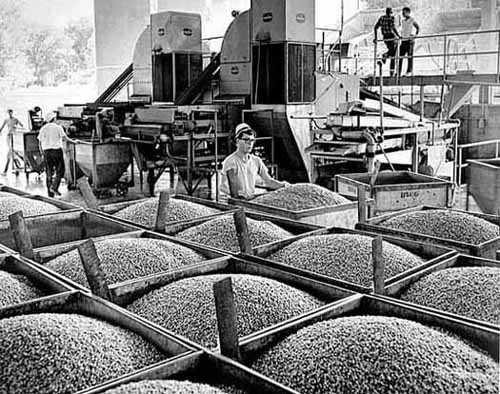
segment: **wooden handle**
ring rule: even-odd
[[[382,241],[383,243],[382,237],[378,236],[372,240],[372,259],[373,263],[374,293],[382,295],[385,293],[385,261],[383,257],[383,250]]]
[[[30,232],[27,227],[22,211],[19,211],[12,214],[8,217],[10,224],[11,229],[14,239],[17,251],[22,255],[30,259],[34,259],[34,255]]]
[[[228,184],[230,192],[231,197],[234,198],[240,198],[239,194],[238,193],[240,189],[239,181],[237,176],[236,175],[236,171],[233,169],[231,169],[227,171],[226,175],[228,180]]]
[[[156,218],[154,227],[155,231],[164,232],[166,227],[166,219],[167,209],[169,202],[170,195],[169,192],[164,191],[160,193],[158,205],[156,214]]]
[[[229,277],[216,282],[213,286],[216,310],[217,322],[219,334],[219,341],[221,354],[238,361],[241,360],[241,357],[239,349],[237,326],[237,313],[235,304],[231,278]]]
[[[111,302],[112,297],[107,283],[105,274],[102,268],[101,262],[97,254],[94,243],[90,238],[82,244],[78,246],[78,250],[86,275],[92,293]]]
[[[233,216],[239,245],[241,252],[247,254],[253,254],[252,246],[250,240],[247,220],[246,215],[243,209],[239,209],[234,212]]]
[[[358,222],[363,223],[365,223],[367,219],[367,212],[366,193],[364,187],[360,184],[357,188],[358,208]]]
[[[77,185],[84,199],[85,203],[89,209],[98,210],[99,210],[99,205],[97,200],[94,194],[93,193],[91,188],[87,177],[82,177],[77,180]]]

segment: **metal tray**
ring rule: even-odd
[[[479,257],[495,259],[497,250],[500,249],[500,236],[480,244],[471,244],[449,239],[441,238],[423,234],[394,229],[384,226],[382,222],[393,217],[423,210],[438,209],[444,209],[444,208],[432,206],[420,206],[409,209],[369,219],[366,223],[358,223],[356,226],[357,229],[409,239],[421,242],[429,243],[446,247]],[[451,211],[464,213],[478,217],[495,224],[499,225],[499,221],[498,216],[460,210],[454,209],[447,209]]]
[[[282,324],[267,330],[263,330],[246,338],[240,346],[240,350],[244,361],[247,361],[271,345],[302,328],[317,322],[340,317],[358,315],[374,315],[389,316],[411,320],[429,326],[442,328],[455,334],[474,344],[488,353],[498,362],[499,356],[499,344],[500,334],[499,330],[473,324],[435,312],[431,312],[421,308],[382,297],[358,294],[335,303],[328,307]]]
[[[46,296],[62,293],[75,290],[75,288],[54,276],[49,274],[38,264],[18,255],[6,255],[0,255],[0,270],[16,275],[21,275],[28,279],[36,287],[44,292]],[[45,298],[43,296],[37,299]]]
[[[334,278],[308,270],[293,267],[284,263],[271,260],[267,258],[273,253],[300,239],[311,236],[331,234],[355,234],[368,236],[373,238],[379,235],[370,232],[333,227],[329,228],[307,233],[291,238],[267,244],[253,249],[254,256],[243,254],[244,258],[249,260],[281,269],[287,272],[296,274],[322,282],[327,283],[357,292],[364,293],[369,293],[373,291],[372,288]],[[393,283],[438,262],[457,254],[457,252],[443,247],[428,244],[384,235],[383,240],[395,245],[399,246],[426,260],[424,264],[413,268],[385,280],[386,285]]]
[[[47,246],[71,242],[92,237],[128,232],[137,230],[139,228],[109,218],[105,218],[99,215],[81,210],[77,211],[75,210],[38,216],[28,217],[25,219],[27,227],[31,235],[32,244],[34,249]],[[10,228],[9,221],[0,222],[0,244],[14,251],[18,251]],[[2,223],[6,226],[2,228]]]
[[[395,282],[385,287],[385,295],[398,299],[403,290],[413,283],[432,273],[449,268],[464,267],[487,267],[500,268],[500,261],[485,259],[461,254],[450,257],[451,258],[441,261],[405,278]],[[419,308],[431,311],[438,311],[442,314],[454,318],[459,318],[472,324],[479,325],[483,325],[495,329],[499,329],[500,326],[479,320],[474,319],[437,309],[407,302],[400,301],[410,305],[418,305]]]
[[[269,214],[275,216],[282,217],[299,222],[311,224],[323,227],[329,227],[333,226],[349,228],[353,228],[358,221],[358,204],[356,198],[351,196],[345,196],[353,202],[348,203],[294,211],[248,200],[229,198],[228,202],[236,206],[242,207],[250,211]],[[367,213],[373,205],[373,199],[367,199]]]
[[[77,394],[98,394],[117,387],[124,384],[146,380],[188,380],[199,383],[232,385],[245,392],[252,393],[274,394],[289,393],[298,393],[228,358],[207,352],[200,351],[189,355],[181,356],[161,364],[133,374],[130,374],[87,390],[78,392]]]

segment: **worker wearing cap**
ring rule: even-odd
[[[47,123],[40,129],[38,137],[40,148],[43,153],[45,161],[46,179],[47,190],[50,197],[60,194],[58,189],[65,170],[64,164],[63,147],[63,139],[71,140],[67,136],[63,128],[55,122],[56,114],[53,112],[47,112],[45,119]]]
[[[267,168],[261,159],[251,153],[255,142],[256,134],[254,130],[246,123],[241,123],[236,127],[235,132],[236,151],[227,157],[223,162],[221,187],[220,188],[223,193],[230,195],[230,191],[228,175],[228,171],[233,170],[237,181],[237,196],[233,196],[247,199],[252,198],[255,194],[255,188],[257,184],[273,190],[283,187],[288,183],[278,181],[272,178],[269,174]]]

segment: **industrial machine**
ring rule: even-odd
[[[189,194],[193,193],[201,181],[214,177],[217,185],[221,159],[230,152],[230,133],[243,118],[257,131],[258,137],[271,141],[266,153],[261,145],[259,153],[270,157],[269,164],[275,170],[279,167],[279,176],[291,182],[312,181],[321,173],[330,178],[339,172],[339,163],[361,165],[363,170],[371,170],[376,160],[404,169],[433,168],[442,170],[443,160],[450,140],[449,136],[437,145],[437,138],[457,126],[431,122],[408,111],[402,116],[377,108],[369,108],[369,113],[353,113],[345,109],[347,103],[380,97],[361,87],[358,76],[329,72],[318,66],[321,58],[315,38],[315,0],[252,0],[250,11],[232,13],[234,18],[226,32],[220,53],[206,57],[202,50],[201,17],[195,14],[169,11],[152,15],[150,24],[139,36],[134,49],[133,62],[101,96],[91,108],[95,112],[109,105],[121,111],[115,119],[120,126],[119,142],[128,142],[140,172],[141,184],[145,172],[151,193],[155,183],[165,170],[178,174]],[[130,86],[128,102],[117,103],[111,101],[121,89]],[[358,168],[349,168],[345,171],[356,172]],[[378,120],[388,116],[384,124]]]

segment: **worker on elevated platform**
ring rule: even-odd
[[[61,195],[58,189],[65,170],[63,151],[63,138],[72,141],[66,134],[63,128],[55,122],[56,115],[53,111],[46,114],[46,123],[40,130],[38,137],[41,152],[43,152],[45,161],[46,179],[46,184],[49,197],[54,197],[54,195]]]
[[[253,197],[256,193],[256,186],[260,185],[268,189],[274,190],[286,186],[288,182],[281,182],[274,179],[270,176],[267,168],[260,157],[255,156],[252,152],[256,138],[256,133],[247,123],[241,123],[236,127],[235,132],[236,151],[227,157],[223,162],[221,185],[220,191],[235,198],[241,198],[248,199]]]
[[[402,11],[403,19],[402,21],[401,32],[402,39],[400,49],[399,74],[401,76],[403,61],[406,57],[407,61],[407,71],[406,75],[411,76],[413,72],[413,58],[414,44],[415,36],[419,34],[420,28],[419,24],[415,20],[411,15],[411,9],[408,7],[404,7]]]
[[[394,76],[395,72],[395,58],[397,51],[398,47],[398,43],[397,39],[401,37],[397,30],[395,26],[395,21],[391,6],[386,9],[386,14],[380,17],[374,27],[374,44],[376,45],[378,38],[378,29],[380,28],[382,33],[383,39],[388,51],[382,55],[382,60],[384,64],[388,57],[390,60],[390,76]]]
[[[13,110],[8,108],[7,112],[8,116],[4,121],[0,129],[0,134],[2,133],[5,127],[7,127],[8,134],[7,135],[8,152],[5,166],[4,170],[2,174],[5,175],[8,170],[9,164],[12,163],[12,167],[13,171],[16,171],[16,175],[18,174],[19,166],[16,159],[14,149],[14,134],[16,131],[18,126],[22,128],[23,124],[13,115]]]

